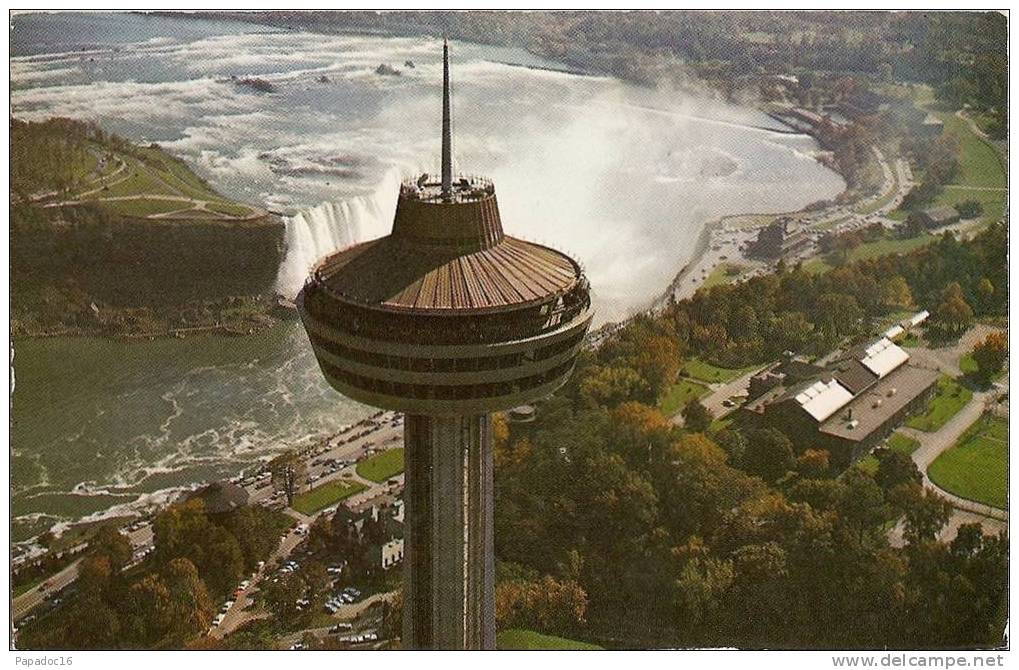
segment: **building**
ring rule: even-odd
[[[908,352],[884,337],[853,349],[825,368],[817,368],[813,374],[795,376],[778,366],[751,379],[750,398],[741,410],[741,419],[753,426],[777,428],[789,436],[797,446],[824,449],[830,452],[834,466],[845,467],[859,459],[882,441],[910,415],[924,406],[932,394],[940,375],[937,371],[911,364]],[[807,372],[808,368],[800,367],[800,372]]]
[[[770,260],[776,260],[780,258],[788,258],[802,252],[811,244],[811,240],[804,230],[793,231],[791,228],[789,219],[779,219],[759,230],[758,237],[749,245],[748,252],[750,256]]]
[[[938,137],[943,133],[944,127],[943,121],[933,114],[929,113],[921,120],[919,127],[920,134],[925,137]]]
[[[381,550],[381,567],[385,570],[387,570],[403,560],[404,554],[404,542],[403,538],[394,538],[382,545]]]
[[[410,649],[494,649],[493,467],[491,414],[543,398],[562,385],[571,373],[593,315],[588,283],[578,263],[560,252],[504,234],[493,182],[484,178],[453,177],[450,119],[448,47],[444,47],[441,177],[425,175],[401,185],[391,235],[340,250],[317,263],[296,302],[323,375],[335,390],[366,404],[405,412],[405,566],[403,647]]]
[[[213,515],[227,513],[243,507],[248,504],[250,496],[246,489],[230,482],[222,481],[216,481],[187,494],[184,499],[188,501],[198,499],[202,500],[206,513]]]
[[[953,207],[949,206],[941,206],[922,210],[919,214],[921,221],[925,227],[930,229],[937,228],[953,224],[959,222],[960,218],[959,212]]]

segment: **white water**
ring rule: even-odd
[[[155,142],[184,159],[219,191],[240,200],[298,213],[286,218],[285,257],[276,282],[283,295],[295,296],[314,263],[338,248],[390,232],[400,178],[437,170],[442,45],[434,39],[312,34],[135,15],[19,15],[12,20],[12,115],[31,120],[60,116],[91,119],[135,142]],[[454,158],[461,169],[495,178],[505,232],[561,248],[583,263],[593,286],[599,322],[620,319],[658,294],[690,258],[704,223],[724,214],[788,210],[837,194],[845,183],[810,157],[817,146],[809,137],[771,134],[768,118],[757,112],[673,92],[638,89],[610,79],[509,66],[505,62],[530,62],[525,54],[457,42],[454,46]],[[255,458],[361,418],[367,410],[335,393],[324,382],[299,324],[292,323],[258,337],[134,343],[82,339],[19,343],[18,389],[14,399],[12,491],[24,520],[39,512],[71,517],[55,495],[31,497],[31,489],[60,495],[87,481],[86,492],[131,485],[131,492],[151,494],[234,472]],[[261,77],[273,83],[277,92],[265,95],[231,83],[231,75]],[[399,77],[379,77],[374,70],[382,62],[400,66],[409,59],[417,65]],[[73,375],[57,361],[75,361]]]

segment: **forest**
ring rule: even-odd
[[[683,647],[798,648],[954,648],[999,645],[1006,610],[1007,538],[984,536],[977,525],[963,526],[950,544],[935,540],[952,511],[945,501],[923,490],[920,474],[909,458],[892,452],[882,457],[875,475],[855,467],[839,473],[829,466],[827,453],[795,444],[775,429],[743,434],[738,427],[700,423],[679,429],[653,406],[686,357],[698,356],[730,367],[765,362],[785,350],[818,353],[868,331],[869,317],[909,305],[931,305],[933,329],[950,328],[976,314],[1004,315],[1007,303],[1005,226],[997,225],[970,242],[958,242],[949,236],[910,254],[854,263],[815,277],[795,267],[732,286],[718,286],[669,307],[660,316],[639,318],[581,360],[568,386],[540,406],[536,422],[501,424],[496,435],[496,550],[502,576],[497,592],[502,626],[545,624],[542,632],[596,642],[611,648]],[[888,530],[902,519],[906,546],[897,549],[888,542]]]

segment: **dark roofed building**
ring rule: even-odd
[[[857,360],[846,360],[840,362],[834,366],[833,376],[844,386],[850,390],[853,394],[858,394],[863,392],[877,381],[878,377]]]
[[[203,501],[206,512],[210,514],[221,514],[235,510],[247,505],[250,497],[246,489],[230,482],[217,481],[191,492],[184,498],[188,501],[198,499]]]
[[[765,259],[776,259],[791,256],[801,251],[810,243],[810,239],[804,231],[793,231],[790,227],[790,221],[786,219],[778,219],[759,231],[757,239],[749,245],[748,252],[750,256]]]
[[[946,206],[925,209],[920,212],[920,219],[927,228],[936,228],[954,224],[960,221],[960,216],[958,212],[954,207]]]

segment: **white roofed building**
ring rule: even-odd
[[[883,440],[912,413],[920,409],[930,396],[940,375],[937,371],[910,364],[909,353],[885,336],[853,348],[833,363],[809,378],[791,385],[780,382],[767,387],[759,386],[762,392],[745,403],[739,415],[743,421],[753,425],[777,428],[790,438],[797,449],[816,448],[829,450],[835,467],[846,467],[863,456]]]

